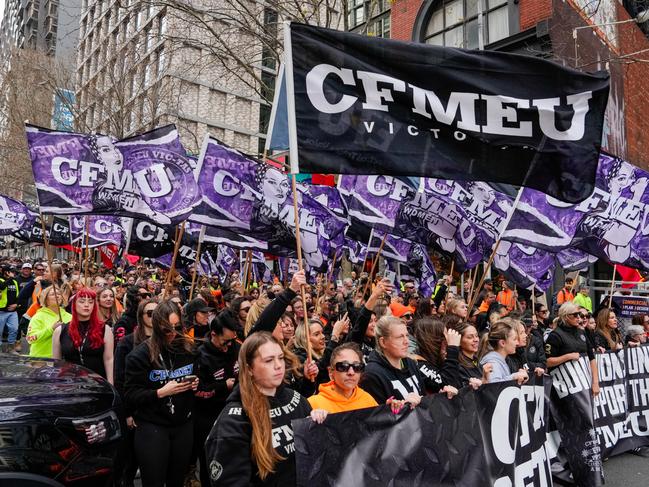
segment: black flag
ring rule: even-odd
[[[588,74],[536,57],[489,51],[474,51],[383,39],[292,23],[285,41],[289,128],[293,173],[379,174],[402,176],[425,176],[457,180],[475,180],[526,186],[537,189],[566,202],[581,202],[593,192],[609,84],[608,73]]]

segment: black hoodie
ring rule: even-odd
[[[307,418],[311,410],[309,403],[297,392],[285,386],[279,386],[274,397],[269,397],[273,447],[285,460],[278,462],[275,467],[275,473],[271,474],[263,481],[259,478],[257,466],[250,456],[252,436],[252,427],[242,405],[239,386],[237,385],[228,399],[224,408],[213,427],[206,442],[206,455],[212,487],[223,486],[233,487],[264,486],[292,486],[296,484],[295,450],[291,420]]]
[[[196,374],[199,378],[199,387],[195,394],[196,398],[195,404],[197,413],[206,416],[216,418],[224,407],[230,392],[227,387],[227,380],[231,378],[237,379],[239,369],[237,360],[240,347],[236,342],[225,352],[218,349],[208,340],[199,347],[199,355],[196,364]]]
[[[159,366],[151,362],[149,355],[148,339],[133,349],[126,359],[126,376],[125,385],[127,406],[130,410],[135,411],[133,416],[136,422],[141,421],[148,422],[163,426],[175,426],[184,424],[191,419],[194,402],[194,392],[190,390],[176,395],[158,398],[156,391],[165,385],[168,381],[168,375],[173,380],[179,380],[188,375],[195,375],[195,354],[181,351],[175,353],[167,350],[162,352],[163,363]]]
[[[402,359],[403,368],[399,369],[392,366],[385,357],[374,350],[370,355],[365,371],[359,383],[360,387],[366,391],[380,404],[384,404],[388,398],[393,397],[399,400],[405,399],[408,394],[414,392],[421,396],[425,395],[426,387],[435,388],[434,384],[429,384],[430,380],[422,374],[415,361],[409,358]]]

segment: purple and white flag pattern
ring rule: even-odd
[[[649,173],[618,158],[602,154],[599,160],[595,190],[590,197],[581,203],[574,205],[564,203],[537,191],[525,189],[518,207],[506,234],[507,238],[557,252],[569,248],[579,249],[586,253],[613,263],[618,263],[635,268],[649,269],[649,213],[646,208],[649,201]]]
[[[86,229],[87,227],[88,245],[89,248],[96,248],[104,245],[113,244],[121,248],[123,241],[123,236],[126,235],[126,226],[131,224],[128,219],[105,215],[87,215],[83,216],[69,216],[71,238],[73,246],[82,247],[86,246]]]
[[[18,231],[25,226],[30,223],[31,219],[30,211],[26,205],[6,196],[0,195],[0,235],[9,235],[14,232]]]
[[[59,132],[28,125],[26,131],[30,155],[41,211],[48,214],[99,214],[131,217],[149,220],[160,225],[174,224],[186,219],[200,197],[198,187],[195,181],[192,166],[186,156],[175,127],[171,125],[123,140],[116,140],[109,136]]]
[[[202,200],[190,219],[206,225],[221,227],[268,243],[268,252],[274,255],[285,255],[295,252],[295,216],[289,180],[286,175],[276,168],[248,157],[208,136],[204,144],[196,171],[196,178],[202,192]],[[324,271],[327,267],[327,259],[331,257],[339,237],[344,231],[346,222],[305,193],[298,191],[298,203],[302,250],[305,260],[310,267]]]

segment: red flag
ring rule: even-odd
[[[102,262],[107,269],[112,269],[114,265],[114,262],[118,254],[118,247],[113,244],[109,244],[100,248],[100,253]]]
[[[634,283],[640,282],[644,280],[640,272],[636,269],[635,269],[617,264],[616,268],[618,273],[622,278],[623,281],[630,281]],[[621,286],[624,288],[632,288],[637,285],[629,283]]]
[[[336,186],[335,185],[335,178],[333,174],[312,174],[312,184],[317,185],[324,185],[332,187]]]

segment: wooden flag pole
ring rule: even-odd
[[[369,276],[363,292],[362,299],[365,299],[365,296],[371,284],[373,275],[377,265],[385,243],[388,235],[389,234],[385,233],[373,262]]]
[[[62,322],[61,309],[61,305],[59,305],[57,289],[56,282],[54,278],[52,267],[52,258],[47,235],[45,221],[42,212],[40,215],[43,234],[43,238],[48,264],[51,279],[55,298],[57,305],[58,314],[60,323]]]
[[[469,288],[467,294],[467,304],[470,302],[474,293],[475,280],[477,276],[477,270],[478,266],[476,265],[473,269],[469,270],[469,277],[470,283]],[[469,309],[469,314],[471,311],[471,309]]]
[[[247,293],[250,286],[250,282],[252,270],[252,250],[248,248],[246,255],[246,268],[245,266],[246,273],[244,283],[244,289],[246,293]]]
[[[535,284],[533,284],[532,291],[531,299],[532,307],[532,316],[535,316],[535,306],[536,302],[535,293]]]
[[[617,268],[617,264],[614,264],[613,271],[613,277],[611,282],[610,293],[608,303],[608,304],[609,311],[612,305],[613,294],[613,290],[615,285]]]
[[[193,269],[191,287],[190,286],[189,300],[192,301],[198,270],[198,266],[200,265],[201,253],[201,247],[205,232],[205,225],[202,225],[199,234],[196,257]]]
[[[336,249],[334,253],[332,268],[331,273],[328,278],[327,281],[327,288],[329,284],[329,283],[334,281],[335,266],[337,261],[338,253],[338,249]]]
[[[177,234],[176,242],[175,242],[173,255],[163,294],[163,300],[166,299],[171,284],[173,272],[174,272],[176,259],[184,232],[185,226],[186,221],[183,221]]]
[[[85,228],[86,232],[85,249],[85,258],[84,281],[84,286],[89,287],[88,284],[89,262],[90,258],[89,239],[89,217],[87,214],[85,217]]]
[[[294,212],[295,230],[298,267],[300,271],[304,271],[302,256],[299,217],[298,198],[296,186],[296,175],[291,173],[292,188],[292,192]],[[308,321],[308,317],[305,286],[301,285],[301,294],[304,313],[304,322],[307,350],[307,358],[310,362],[312,359],[312,349],[310,341],[310,331]]]

